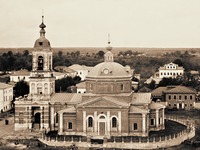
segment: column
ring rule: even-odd
[[[121,111],[118,111],[118,130],[120,134],[121,132]]]
[[[107,111],[107,134],[110,135],[110,111]]]
[[[86,111],[83,111],[83,132],[86,133]]]
[[[40,129],[43,129],[43,121],[44,111],[44,107],[40,106],[40,113],[41,111],[40,116]]]
[[[158,121],[159,117],[158,110],[156,110],[156,118],[155,119],[156,123],[156,127],[158,127]]]
[[[28,115],[29,119],[28,123],[29,121],[29,129],[33,128],[32,127],[32,113],[31,106],[29,106],[28,113],[29,111]]]
[[[97,111],[94,111],[94,132],[97,133]]]
[[[51,117],[50,120],[51,126],[50,124],[51,130],[54,130],[54,107],[52,105],[50,109],[51,116],[49,117]]]
[[[60,133],[63,133],[63,113],[60,113],[59,116],[60,117],[59,120],[59,129]]]
[[[142,114],[142,132],[146,132],[146,114]]]
[[[164,126],[165,123],[165,112],[163,107],[162,112],[162,122]]]

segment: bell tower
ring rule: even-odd
[[[42,23],[38,26],[41,28],[40,31],[40,36],[35,42],[34,47],[32,53],[32,70],[30,76],[30,86],[29,92],[30,90],[29,97],[30,97],[34,99],[36,98],[39,99],[42,97],[43,100],[47,99],[47,101],[54,92],[55,94],[55,77],[53,76],[52,61],[53,52],[52,51],[49,40],[47,39],[46,39],[45,35],[46,31],[45,30],[46,26],[44,23],[44,16],[42,16]]]

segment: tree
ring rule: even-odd
[[[177,59],[172,62],[180,66],[183,66],[183,64],[182,60],[178,59]]]
[[[59,57],[62,57],[63,54],[62,51],[59,51],[58,54]]]
[[[99,58],[103,58],[105,53],[103,53],[105,52],[101,50],[96,54],[98,57]]]
[[[28,82],[26,82],[22,80],[22,81],[17,82],[14,87],[14,96],[16,97],[23,96],[29,93],[29,85],[26,83]]]

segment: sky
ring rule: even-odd
[[[0,0],[0,47],[33,47],[35,40],[39,38],[39,34],[42,15],[44,15],[44,22],[46,26],[46,37],[51,43],[51,47],[106,47],[108,39],[108,34],[110,34],[110,39],[112,47],[126,47],[173,48],[200,48],[200,0]]]

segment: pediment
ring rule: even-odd
[[[96,99],[89,100],[86,102],[79,104],[79,106],[86,107],[105,107],[103,108],[108,107],[115,107],[120,108],[126,105],[124,104],[123,103],[116,100],[117,99],[110,98],[100,97],[98,98],[94,98]]]

